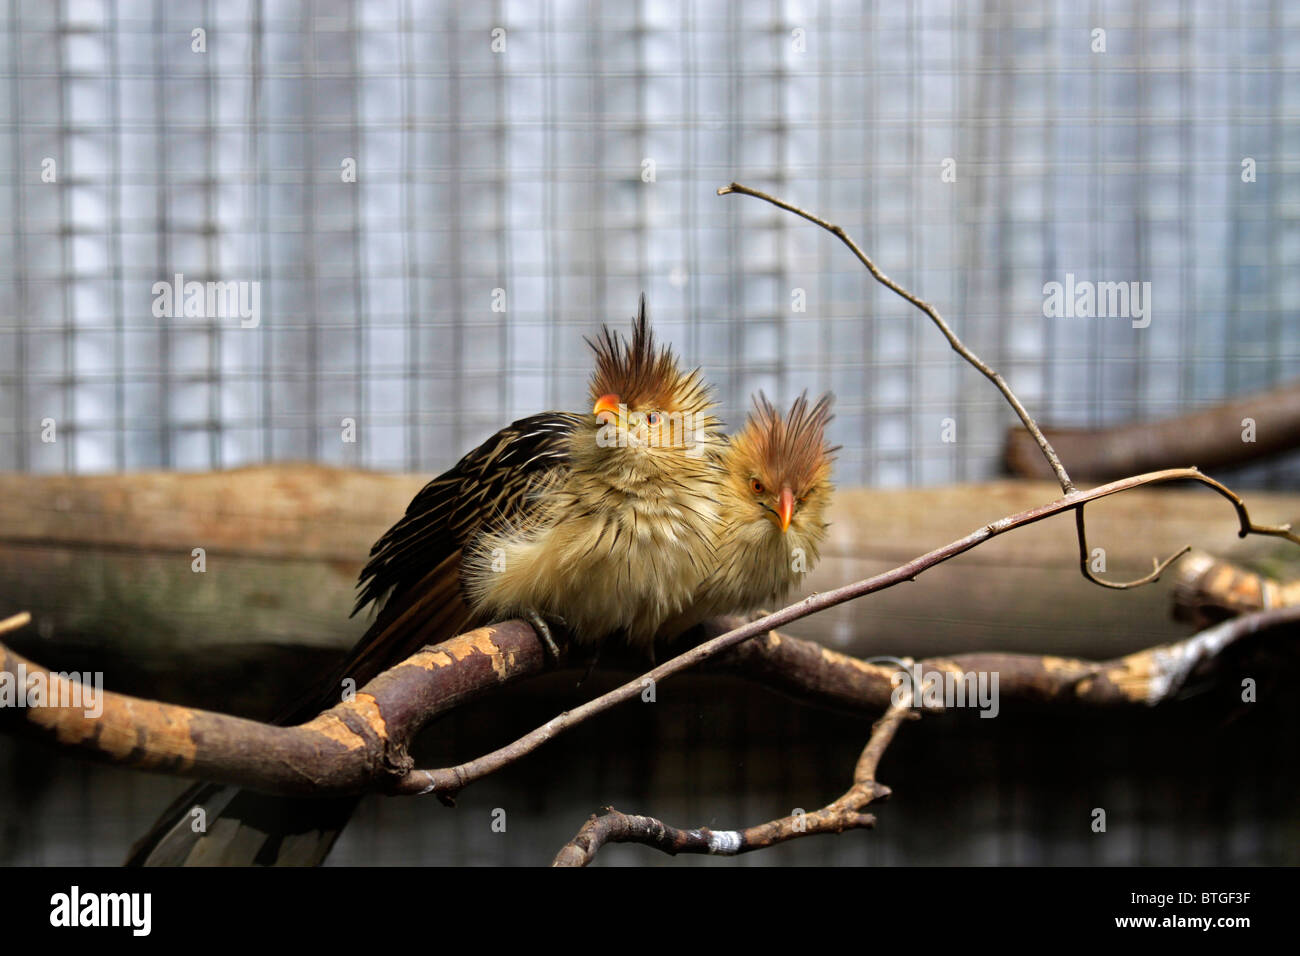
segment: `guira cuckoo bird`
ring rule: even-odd
[[[689,608],[663,628],[669,637],[715,616],[743,613],[778,603],[819,560],[819,549],[828,528],[826,516],[833,490],[830,474],[835,448],[825,440],[832,398],[828,393],[811,405],[805,393],[796,399],[784,417],[761,392],[743,428],[713,452],[723,472],[718,501],[721,518],[716,533],[717,565],[701,584]]]
[[[591,342],[597,364],[590,382],[590,410],[583,414],[549,412],[516,421],[488,439],[419,491],[401,518],[376,542],[360,578],[356,611],[372,603],[381,608],[374,622],[322,691],[315,690],[285,714],[282,724],[302,722],[339,701],[345,677],[358,687],[426,644],[436,643],[485,622],[527,616],[555,651],[548,621],[562,623],[576,642],[592,644],[613,633],[637,646],[650,645],[664,624],[695,600],[700,583],[717,567],[714,546],[719,520],[721,423],[710,414],[715,402],[698,371],[683,372],[671,350],[655,346],[643,299],[629,340],[607,329]],[[131,852],[130,864],[311,864],[323,860],[356,804],[356,797],[297,800],[202,783],[181,796]],[[204,806],[208,832],[192,832],[191,810]]]

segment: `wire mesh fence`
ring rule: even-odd
[[[4,12],[0,213],[10,224],[0,265],[0,457],[17,470],[209,469],[288,459],[436,472],[504,422],[544,407],[577,407],[589,358],[581,341],[603,321],[624,322],[644,288],[661,332],[717,383],[728,420],[736,422],[759,387],[786,401],[803,388],[838,394],[839,481],[888,485],[978,479],[996,475],[1008,410],[914,311],[874,284],[843,247],[810,225],[748,199],[713,195],[732,178],[774,190],[848,228],[890,274],[935,304],[1049,424],[1110,424],[1186,411],[1293,377],[1300,335],[1288,308],[1298,291],[1300,11],[1276,0],[1223,9],[1213,2],[1051,4],[646,2],[635,4],[9,2]],[[1147,318],[1045,318],[1043,285],[1069,275],[1086,282],[1151,282]],[[183,306],[190,282],[235,285],[259,317]],[[1247,483],[1292,484],[1300,469],[1295,459],[1247,475]],[[158,283],[174,285],[178,300],[160,314]]]

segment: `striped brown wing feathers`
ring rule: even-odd
[[[297,703],[285,718],[292,723],[306,720],[339,700],[342,678],[352,678],[357,688],[426,644],[447,640],[471,626],[473,616],[463,597],[460,584],[460,562],[462,550],[481,528],[498,528],[524,521],[534,498],[567,470],[568,436],[582,419],[566,413],[548,412],[513,422],[463,457],[455,466],[431,481],[413,498],[404,516],[377,541],[357,584],[361,591],[354,614],[368,603],[382,604],[375,620],[322,690]]]
[[[376,542],[358,583],[360,591],[353,613],[372,603],[390,600],[425,579],[427,573],[462,548],[485,522],[516,521],[527,508],[529,497],[547,482],[549,476],[568,467],[567,438],[582,419],[568,413],[548,412],[515,421],[463,457],[456,465],[427,484],[412,500],[404,516]]]

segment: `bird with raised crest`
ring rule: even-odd
[[[832,417],[829,393],[811,405],[806,394],[799,396],[784,417],[761,392],[744,427],[713,453],[723,472],[718,502],[721,519],[716,532],[717,566],[702,582],[690,607],[663,627],[663,636],[672,637],[709,618],[746,612],[779,603],[818,561],[828,526],[826,515],[833,492],[830,473],[836,447],[828,445],[824,434]]]
[[[629,339],[607,328],[590,343],[597,363],[590,384],[591,410],[584,414],[549,412],[519,420],[491,437],[418,492],[403,516],[375,544],[360,578],[356,611],[372,604],[381,607],[374,622],[330,680],[287,710],[280,724],[304,722],[340,700],[345,678],[356,688],[425,645],[437,643],[478,625],[522,615],[533,623],[554,656],[560,653],[550,625],[558,624],[579,644],[592,645],[610,636],[646,650],[664,623],[693,602],[701,582],[718,567],[714,550],[719,521],[721,423],[712,415],[713,397],[698,371],[683,371],[669,348],[656,346],[643,298]],[[322,861],[356,805],[356,798],[303,799],[278,797],[202,783],[179,798],[132,851],[127,863],[145,865],[216,864],[308,864]],[[210,825],[202,834],[189,825],[195,807],[203,807]]]

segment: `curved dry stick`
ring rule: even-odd
[[[1300,545],[1300,535],[1294,532],[1290,523],[1279,525],[1260,525],[1253,522],[1243,499],[1225,485],[1210,477],[1202,475],[1199,480],[1233,503],[1239,522],[1238,536],[1243,538],[1251,534],[1280,537]],[[1154,582],[1169,565],[1193,549],[1189,544],[1163,562],[1156,561],[1154,571],[1144,577],[1128,583],[1110,582],[1096,577],[1088,566],[1088,552],[1082,505],[1076,512],[1076,527],[1080,553],[1080,567],[1084,576],[1094,583],[1104,587],[1122,590]]]
[[[811,222],[834,235],[844,243],[877,281],[928,316],[958,354],[994,384],[1014,410],[1039,447],[1066,495],[1071,495],[1077,490],[1053,446],[1001,375],[969,349],[961,340],[933,306],[885,275],[844,229],[790,203],[756,189],[734,182],[717,190],[717,195],[740,194],[760,199]],[[1190,550],[1190,545],[1162,561],[1153,558],[1153,571],[1139,578],[1125,582],[1111,582],[1098,577],[1089,567],[1084,509],[1081,503],[1076,511],[1076,530],[1081,554],[1080,569],[1084,578],[1099,586],[1119,590],[1134,588],[1155,582],[1166,569]],[[1235,496],[1223,489],[1231,498]]]
[[[863,811],[871,804],[888,798],[891,792],[888,787],[875,781],[878,763],[904,720],[918,718],[921,712],[913,708],[910,693],[906,693],[874,725],[869,739],[856,765],[852,787],[832,803],[812,812],[797,811],[789,816],[740,830],[718,831],[707,828],[684,830],[670,826],[653,817],[624,814],[608,806],[602,816],[593,815],[556,856],[552,865],[558,867],[587,866],[606,843],[641,843],[670,854],[691,853],[734,855],[762,849],[807,836],[875,827],[876,817]]]
[[[741,194],[760,199],[809,221],[839,238],[853,253],[877,281],[927,315],[939,329],[954,350],[996,386],[1016,412],[1024,425],[1036,441],[1066,494],[1072,493],[1076,489],[1057,453],[1023,405],[999,373],[988,365],[965,345],[933,306],[885,275],[843,228],[776,197],[758,190],[734,182],[717,190],[717,195]]]
[[[881,574],[810,597],[709,640],[638,677],[570,711],[566,711],[526,735],[493,752],[449,768],[413,770],[394,784],[397,793],[453,793],[531,752],[581,722],[642,694],[647,680],[657,682],[700,663],[755,636],[842,603],[909,581],[935,566],[969,550],[991,538],[1110,495],[1147,485],[1188,479],[1206,484],[1233,501],[1240,521],[1240,536],[1252,533],[1280,535],[1300,544],[1300,538],[1286,526],[1263,526],[1254,524],[1241,498],[1221,484],[1192,468],[1165,470],[1127,478],[1083,492],[1076,491],[1052,503],[995,521],[957,540]]]
[[[1097,577],[1089,566],[1090,554],[1087,543],[1086,528],[1082,506],[1075,511],[1076,525],[1076,532],[1080,556],[1080,571],[1085,578],[1100,586],[1117,590],[1128,590],[1158,581],[1163,572],[1175,562],[1193,549],[1190,543],[1161,562],[1158,558],[1153,558],[1153,571],[1141,577],[1125,582],[1113,582]]]

